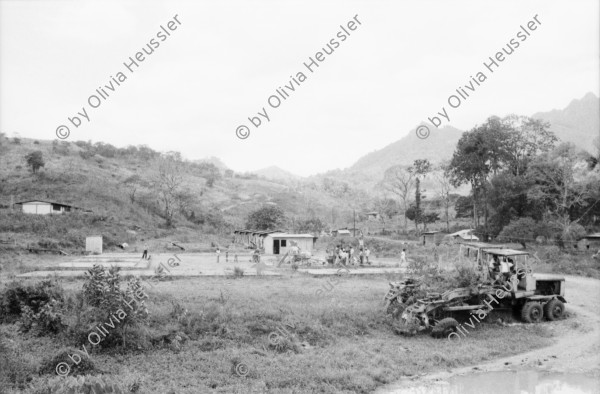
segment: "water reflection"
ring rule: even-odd
[[[531,370],[523,371],[509,371],[480,373],[454,377],[445,382],[412,387],[401,387],[400,384],[386,392],[390,394],[506,394],[512,393],[525,394],[595,394],[600,393],[600,380],[583,374],[566,374],[539,372]]]

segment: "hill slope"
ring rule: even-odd
[[[550,128],[557,136],[560,140],[573,143],[582,149],[590,151],[590,143],[596,138],[600,137],[600,99],[590,92],[586,94],[583,98],[574,100],[565,108],[561,110],[556,109],[548,112],[539,112],[532,115],[532,117],[546,121],[551,124]]]
[[[429,159],[433,164],[451,158],[457,143],[464,131],[448,126],[438,129],[428,125],[431,132],[428,138],[424,139],[418,138],[414,129],[401,139],[358,159],[355,164],[348,168],[340,171],[330,172],[324,175],[334,175],[343,179],[352,179],[359,182],[367,182],[368,187],[380,180],[385,170],[394,165],[411,165],[415,159]],[[600,100],[592,93],[588,93],[583,98],[573,100],[565,109],[534,113],[532,117],[544,120],[551,124],[550,128],[560,140],[574,143],[579,147],[589,151],[591,142],[600,135]]]
[[[291,221],[312,216],[331,217],[332,207],[340,205],[340,201],[317,188],[268,180],[252,174],[238,174],[226,177],[227,173],[204,161],[193,162],[183,161],[181,165],[183,203],[175,206],[174,228],[165,228],[164,204],[161,193],[151,185],[157,174],[156,159],[160,154],[147,148],[132,147],[120,149],[101,143],[91,145],[85,142],[48,141],[25,139],[3,139],[0,134],[0,230],[1,238],[18,238],[23,242],[45,241],[58,243],[63,248],[82,247],[86,235],[102,234],[110,247],[125,242],[132,244],[143,239],[177,239],[183,242],[205,240],[229,240],[233,228],[245,227],[245,221],[249,213],[266,203],[277,203]],[[19,206],[7,210],[12,202],[37,199],[64,203],[91,210],[91,214],[44,215],[21,215]],[[24,158],[28,153],[40,150],[46,164],[35,175],[28,169]],[[215,178],[213,185],[207,180]]]

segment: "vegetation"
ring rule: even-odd
[[[80,364],[74,365],[68,357],[82,347],[72,336],[40,337],[35,348],[23,347],[21,353],[30,370],[22,379],[35,390],[46,390],[57,385],[115,384],[124,391],[149,393],[218,391],[227,393],[269,390],[276,392],[311,392],[318,389],[325,393],[344,392],[367,392],[400,378],[434,370],[465,365],[542,346],[549,342],[552,334],[542,325],[532,330],[519,326],[508,328],[485,322],[469,333],[469,352],[452,343],[423,336],[402,342],[402,352],[388,343],[399,340],[392,332],[390,321],[374,305],[379,303],[387,284],[380,278],[354,278],[341,276],[332,291],[317,297],[317,291],[326,285],[326,280],[300,277],[290,279],[246,278],[243,286],[229,287],[230,295],[225,298],[218,296],[227,279],[195,279],[160,283],[161,293],[150,293],[147,305],[150,315],[146,329],[151,340],[142,355],[135,346],[118,352],[90,350],[90,361],[84,355]],[[53,371],[59,362],[70,362],[74,376],[59,381]],[[290,333],[275,343],[269,340],[269,333],[285,326]],[[241,363],[247,366],[247,375],[241,376],[231,369]],[[32,357],[41,351],[52,355],[41,361]],[[523,339],[517,342],[510,340],[516,335]],[[436,354],[440,359],[431,363]],[[115,334],[110,328],[108,337]],[[73,284],[74,292],[80,285]],[[361,345],[357,348],[357,337]]]
[[[246,228],[257,230],[273,230],[277,229],[285,223],[285,214],[281,208],[275,205],[265,205],[249,214],[246,224]]]
[[[43,153],[40,151],[35,151],[30,153],[25,156],[25,160],[28,166],[34,174],[37,173],[40,168],[45,166],[45,162],[43,158]]]

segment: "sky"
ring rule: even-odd
[[[190,160],[216,156],[236,172],[247,172],[274,165],[302,176],[348,167],[364,155],[399,140],[424,121],[434,133],[436,129],[427,119],[444,110],[450,119],[441,124],[468,130],[492,115],[523,114],[560,109],[589,92],[600,95],[600,16],[599,1],[325,1],[66,1],[0,0],[0,133],[38,139],[55,139],[59,125],[69,127],[68,141],[87,140],[100,141],[118,146],[145,145],[160,151],[179,151]],[[512,39],[521,44],[491,72],[483,65]],[[452,109],[447,100],[460,87],[470,95]],[[154,50],[135,66],[129,61],[148,44]],[[522,42],[516,34],[532,20],[534,27]],[[236,129],[243,125],[251,131],[247,138],[237,138]],[[470,81],[481,71],[487,78],[478,85]],[[329,53],[315,59],[324,46]],[[307,69],[311,57],[319,65]],[[96,91],[101,86],[106,93],[102,99]]]

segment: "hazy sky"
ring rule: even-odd
[[[449,110],[450,125],[467,130],[491,115],[525,114],[561,108],[590,91],[599,96],[599,0],[581,1],[317,1],[118,1],[0,1],[0,131],[38,139],[54,139],[57,126],[66,124],[70,129],[69,140],[103,141],[118,146],[145,144],[159,151],[177,150],[190,160],[215,155],[236,171],[250,171],[274,164],[302,176],[350,166],[361,156],[397,140],[448,105],[448,97],[483,70],[487,77],[458,108]],[[537,14],[540,24],[491,74],[482,64],[508,43]],[[91,108],[88,99],[98,87],[108,85],[122,71],[126,79],[110,91],[97,108]],[[123,64],[153,40],[160,45],[131,72]],[[311,72],[303,65],[332,40],[340,45]],[[335,35],[356,16],[360,23],[343,42]],[[270,107],[267,101],[281,86],[289,96],[276,108]],[[157,35],[176,14],[180,23],[163,42]],[[265,107],[269,117],[257,129],[247,120]],[[82,124],[77,128],[67,120],[85,108],[89,121],[81,116]],[[244,123],[252,134],[243,140],[236,137],[236,128]],[[299,72],[305,73],[305,81],[289,82]]]

